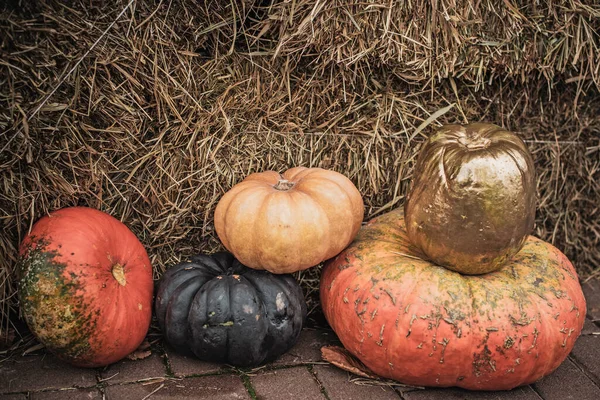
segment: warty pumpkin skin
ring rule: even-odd
[[[498,269],[521,248],[534,226],[536,195],[535,173],[532,157],[522,140],[512,133],[492,124],[477,123],[468,125],[446,125],[433,134],[423,146],[416,165],[412,185],[405,204],[405,212],[409,239],[431,260],[437,264],[465,274],[482,274]]]
[[[336,255],[352,241],[362,222],[364,215],[364,207],[361,195],[350,180],[337,172],[318,168],[295,167],[281,174],[273,171],[252,174],[236,185],[222,197],[216,208],[214,218],[215,229],[224,246],[236,256],[244,265],[256,269],[264,269],[274,273],[290,273],[309,268]]]
[[[121,222],[109,215],[94,209],[82,207],[73,207],[55,211],[37,221],[20,246],[18,289],[21,312],[31,330],[40,341],[59,358],[74,365],[84,367],[96,367],[108,365],[125,357],[139,346],[145,337],[151,321],[153,287],[152,268],[145,249],[133,233]]]
[[[326,318],[346,349],[378,375],[412,385],[448,387],[455,386],[475,390],[502,390],[532,383],[555,370],[570,352],[583,327],[586,311],[586,304],[573,266],[561,252],[549,244],[530,236],[521,250],[501,270],[483,275],[463,275],[423,260],[421,253],[408,242],[402,210],[396,210],[372,220],[361,230],[352,244],[324,267],[320,287],[321,302]]]
[[[203,255],[192,257],[191,261],[179,264],[167,270],[160,281],[155,302],[156,315],[167,342],[181,353],[195,355],[202,360],[229,364],[242,367],[256,366],[276,358],[291,348],[299,337],[307,311],[301,288],[291,275],[278,275],[245,267],[229,253],[223,252],[211,256]]]

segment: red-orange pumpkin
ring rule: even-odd
[[[150,324],[153,289],[152,268],[145,249],[132,232],[123,224],[109,215],[91,208],[73,207],[56,211],[40,219],[22,242],[18,285],[21,310],[31,330],[46,347],[60,358],[77,366],[90,367],[103,366],[118,361],[136,349],[144,339]]]
[[[421,254],[408,242],[402,210],[396,210],[370,221],[358,234],[354,242],[345,250],[325,265],[321,281],[321,302],[326,318],[346,348],[376,374],[408,384],[441,387],[456,386],[477,390],[501,390],[531,383],[552,372],[567,357],[582,329],[586,311],[586,304],[573,266],[559,250],[545,242],[530,236],[520,251],[498,271],[478,276],[463,275],[423,260]]]

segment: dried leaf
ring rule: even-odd
[[[373,379],[378,379],[379,377],[371,371],[359,360],[355,358],[352,354],[342,347],[336,346],[326,346],[321,348],[322,359],[342,369],[362,377]]]
[[[151,350],[136,350],[128,355],[126,359],[133,360],[139,360],[144,359],[148,357],[152,354]]]
[[[152,354],[148,340],[144,340],[136,350],[128,355],[126,359],[133,360],[139,360],[144,359],[148,357]]]

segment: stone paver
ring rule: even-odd
[[[340,345],[339,340],[333,331],[329,330],[311,330],[305,329],[302,332],[296,345],[272,363],[274,366],[289,365],[295,365],[309,363],[322,362],[320,347],[331,345]]]
[[[33,400],[102,400],[102,393],[98,389],[94,388],[92,389],[66,390],[61,391],[41,392],[30,393],[30,399]]]
[[[330,400],[400,400],[399,395],[391,388],[387,386],[365,385],[358,385],[349,381],[349,374],[341,369],[328,365],[314,365],[314,370],[318,379],[323,386]]]
[[[509,391],[499,392],[471,391],[455,388],[434,389],[416,390],[402,394],[405,400],[541,400],[538,394],[529,386],[524,386]]]
[[[582,288],[586,299],[587,307],[587,312],[588,316],[595,321],[600,321],[600,280],[594,279],[589,281],[582,284]]]
[[[600,389],[588,378],[584,375],[570,359],[568,359],[560,365],[558,369],[548,376],[533,384],[534,389],[546,400],[567,400],[571,399],[582,400],[595,400],[600,399]]]
[[[236,375],[217,375],[195,378],[173,379],[166,380],[161,383],[148,384],[138,383],[110,386],[105,389],[106,397],[107,400],[119,400],[123,399],[132,400],[141,400],[152,394],[148,399],[155,400],[178,400],[201,399],[221,400],[236,399],[243,399],[250,400],[250,397],[240,377]]]
[[[571,356],[591,377],[598,386],[600,386],[600,336],[596,335],[591,336],[583,336],[578,339],[574,348],[571,354]]]
[[[27,396],[24,394],[10,394],[4,395],[0,394],[0,400],[27,400]]]
[[[600,326],[588,319],[571,355],[554,373],[531,385],[504,392],[475,392],[454,388],[440,389],[428,388],[423,390],[382,385],[359,385],[349,381],[356,376],[322,362],[320,350],[322,346],[340,344],[333,332],[324,330],[304,330],[296,346],[278,360],[250,375],[249,380],[258,399],[296,398],[310,400],[325,400],[322,388],[330,400],[428,400],[462,399],[501,400],[600,400]],[[152,394],[150,400],[173,399],[251,399],[241,377],[228,367],[204,362],[191,357],[183,357],[167,347],[165,356],[158,352],[143,360],[125,360],[104,369],[87,369],[73,367],[60,361],[50,354],[20,357],[1,361],[0,366],[0,400],[75,399],[142,399]],[[167,378],[166,359],[177,378]],[[97,379],[102,379],[103,389],[97,389]],[[146,381],[156,377],[157,381]]]
[[[163,357],[157,353],[153,353],[152,355],[144,359],[138,360],[131,360],[125,359],[112,365],[101,371],[101,378],[103,382],[109,385],[117,384],[127,382],[133,382],[138,380],[165,377],[167,374],[165,363]]]
[[[51,354],[20,357],[14,360],[9,360],[5,361],[0,364],[0,393],[17,392],[36,391],[48,389],[57,389],[73,387],[89,387],[93,386],[97,383],[96,376],[96,371],[92,369],[76,368],[59,360]]]
[[[583,329],[581,334],[583,335],[587,335],[600,334],[600,327],[593,322],[589,319],[586,318]]]
[[[321,392],[320,388],[313,376],[306,367],[302,367],[289,368],[270,371],[251,377],[251,383],[258,399],[263,400],[293,399],[312,400],[324,400],[326,399]]]
[[[166,347],[166,351],[172,373],[177,377],[196,375],[204,375],[218,372],[226,368],[225,366],[208,362],[202,361],[192,356],[184,356],[178,353],[170,347]]]

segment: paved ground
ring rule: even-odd
[[[48,355],[28,356],[0,363],[0,400],[53,399],[67,400],[76,399],[202,399],[287,399],[291,398],[311,400],[379,400],[390,399],[419,400],[424,399],[545,400],[596,400],[600,399],[600,282],[583,284],[588,303],[588,314],[584,331],[569,358],[551,375],[532,385],[505,392],[471,392],[455,389],[432,389],[418,390],[369,384],[345,372],[321,362],[320,349],[323,345],[338,344],[332,331],[305,330],[298,344],[282,358],[260,370],[249,373],[182,357],[168,348],[156,347],[150,357],[136,361],[126,360],[101,370],[88,370],[71,367]]]

